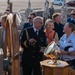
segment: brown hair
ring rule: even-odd
[[[69,22],[67,23],[69,27],[70,27],[72,32],[75,31],[75,25],[72,23]]]
[[[32,15],[35,17],[36,17],[36,14],[32,12],[32,13],[29,14]]]
[[[59,13],[54,13],[52,16],[53,21],[56,17],[62,15]]]

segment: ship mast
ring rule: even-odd
[[[44,16],[44,22],[47,18],[48,20],[49,14],[50,16],[49,9],[49,1],[47,0],[45,0],[44,7],[43,18]]]
[[[62,22],[64,25],[67,21],[67,9],[66,0],[62,0],[64,1],[61,8],[61,12]]]

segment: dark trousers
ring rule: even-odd
[[[33,62],[32,60],[31,62],[26,64],[25,62],[22,66],[23,71],[23,75],[32,75],[32,71],[33,73],[33,75],[41,75],[41,74],[40,61],[37,61],[37,60]]]

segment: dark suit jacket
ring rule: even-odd
[[[31,23],[28,22],[26,24],[25,22],[21,31],[20,36],[23,34],[23,30],[27,28],[34,26],[29,24]]]
[[[67,22],[73,23],[75,26],[75,20],[73,20],[73,19],[69,17],[67,20]]]
[[[21,45],[24,50],[23,52],[22,60],[25,63],[26,62],[28,63],[32,61],[33,62],[34,59],[36,59],[36,60],[42,60],[42,57],[40,53],[40,49],[42,46],[46,46],[46,36],[45,36],[45,33],[42,30],[39,30],[38,36],[36,35],[32,26],[31,28],[28,28],[28,29],[24,29],[22,37],[21,37]],[[29,41],[27,40],[27,37],[26,37],[26,30],[28,31],[29,37],[31,39],[32,38],[36,39],[36,42],[34,46],[32,46],[29,44]],[[25,45],[25,42],[26,42],[26,45]],[[28,45],[26,46],[26,45]],[[29,46],[27,47],[27,46]]]
[[[55,21],[54,24],[54,31],[58,33],[58,38],[60,39],[64,33],[63,34],[63,29],[64,25],[60,23],[59,22],[59,26]]]
[[[32,27],[33,24],[31,24],[28,22],[26,23],[24,23],[23,29],[27,28]]]

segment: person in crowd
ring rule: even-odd
[[[73,65],[75,69],[75,25],[71,23],[67,23],[64,27],[63,31],[65,34],[60,38],[59,43],[60,52],[63,60],[67,61],[72,67]]]
[[[0,38],[1,36],[0,41],[0,48],[3,48],[3,46],[5,39],[5,34],[6,22],[7,15],[3,15],[2,17],[1,15],[1,21],[0,34]]]
[[[20,39],[24,29],[27,28],[34,26],[33,25],[33,20],[36,16],[36,14],[34,13],[30,13],[28,16],[28,22],[24,23],[23,27],[20,33]]]
[[[54,29],[54,24],[52,20],[51,19],[47,19],[45,23],[45,33],[48,40],[48,43],[46,44],[52,43],[50,42],[55,41],[57,44],[58,42],[58,36],[57,32],[56,32],[52,29]]]
[[[28,22],[25,22],[21,31],[22,32],[19,32],[20,37],[19,35],[19,37],[20,39],[23,33],[24,28],[25,29],[33,26],[33,20],[36,16],[36,14],[32,12],[32,14],[31,12],[28,16]],[[20,58],[23,58],[22,57],[22,50],[20,53]],[[21,49],[23,50],[22,47]],[[19,59],[21,60],[23,59]]]
[[[74,24],[75,26],[75,9],[71,11],[71,18],[70,16],[67,20],[67,22],[70,22]]]
[[[36,16],[36,14],[34,13],[30,13],[28,17],[29,22],[25,23],[24,24],[23,29],[30,27],[34,26],[33,25],[33,20]]]
[[[31,75],[31,74],[33,70],[33,75],[41,75],[40,65],[40,61],[43,59],[42,55],[44,54],[42,53],[41,52],[41,47],[46,46],[46,38],[45,34],[41,29],[41,28],[43,24],[43,18],[39,16],[38,16],[34,18],[33,21],[33,26],[29,28],[25,29],[24,28],[23,34],[20,41],[21,41],[21,47],[23,48],[22,61],[23,75]]]
[[[56,33],[57,31],[58,35],[59,40],[60,38],[64,33],[63,32],[63,28],[64,26],[61,22],[61,14],[59,13],[55,13],[52,15],[52,19],[54,20],[54,29]]]

